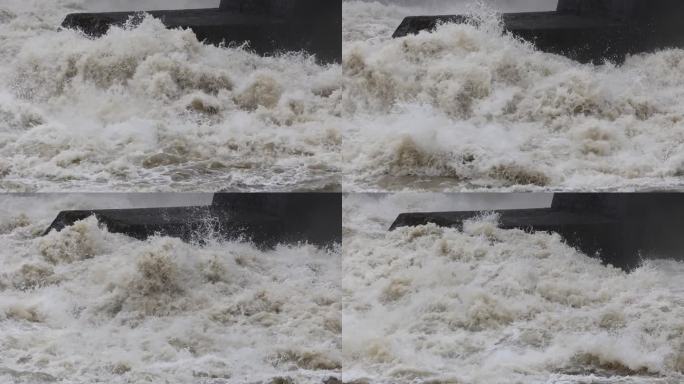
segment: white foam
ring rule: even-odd
[[[41,236],[57,209],[86,207],[94,196],[54,198],[12,196],[1,199],[0,234],[2,267],[0,271],[0,382],[55,382],[76,383],[109,382],[225,383],[268,382],[275,378],[288,378],[294,382],[319,384],[332,375],[339,378],[341,359],[340,251],[323,251],[311,246],[281,246],[269,251],[262,251],[247,243],[215,241],[208,237],[205,245],[188,244],[172,238],[158,237],[143,241],[107,232],[92,217],[60,231]],[[117,200],[120,208],[123,198],[115,195],[105,206]]]
[[[487,205],[490,196],[455,196],[397,194],[383,197],[350,194],[344,200],[343,297],[343,325],[344,381],[366,378],[373,383],[674,383],[684,379],[682,360],[684,349],[684,292],[681,287],[684,264],[671,261],[653,261],[629,274],[588,257],[563,244],[558,235],[498,229],[493,215],[468,223],[463,231],[431,225],[386,231],[399,212],[440,210],[449,209]],[[499,196],[500,204],[527,206],[527,202]],[[545,197],[540,197],[541,204],[546,205]]]
[[[339,65],[320,66],[310,57],[295,54],[264,58],[240,48],[221,48],[200,44],[190,30],[166,30],[158,20],[147,18],[138,26],[127,29],[115,28],[101,39],[91,39],[74,31],[57,31],[65,14],[89,7],[87,3],[68,1],[11,1],[0,4],[0,49],[0,155],[2,159],[0,189],[15,191],[203,190],[238,189],[282,190],[296,187],[319,189],[338,182],[340,121],[339,107],[341,80]]]
[[[390,39],[392,33],[405,15],[440,12],[394,5],[351,1],[345,3],[344,61],[345,93],[343,105],[349,120],[343,141],[345,187],[349,190],[422,189],[458,190],[492,187],[501,190],[622,190],[682,187],[684,136],[680,98],[684,87],[680,69],[684,50],[669,50],[629,58],[623,67],[581,65],[560,56],[538,52],[530,45],[502,34],[495,13],[485,8],[461,7],[485,20],[479,28],[469,25],[444,25],[433,33],[426,32],[398,39]]]

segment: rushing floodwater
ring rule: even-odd
[[[390,197],[355,195],[346,197],[344,206],[343,289],[343,349],[345,382],[396,384],[412,383],[451,384],[675,384],[684,382],[684,264],[670,261],[652,261],[630,274],[605,266],[565,245],[557,235],[498,229],[493,217],[471,222],[461,231],[431,225],[386,232],[399,212],[465,209],[492,204],[479,197],[398,194]]]
[[[87,9],[112,9],[99,2],[72,0],[7,0],[0,3],[0,190],[10,191],[215,190],[244,190],[339,189],[340,123],[341,74],[339,65],[319,66],[309,57],[294,54],[275,58],[264,58],[237,48],[220,48],[202,45],[191,31],[166,30],[159,21],[149,18],[138,26],[127,29],[116,28],[100,39],[91,39],[74,31],[59,31],[59,25],[66,14]]]
[[[104,198],[65,197],[48,199],[32,197],[3,197],[0,202],[0,383],[147,383],[262,384],[322,383],[331,377],[340,377],[341,353],[340,255],[338,251],[323,251],[310,246],[279,247],[271,251],[262,251],[246,243],[209,241],[203,246],[184,243],[177,239],[160,237],[142,241],[107,232],[92,218],[43,237],[39,236],[60,209],[103,205]],[[104,205],[121,207],[121,197],[118,201]]]
[[[349,120],[343,141],[345,189],[366,191],[407,189],[450,190],[494,188],[501,190],[541,189],[550,190],[623,190],[684,187],[684,172],[684,50],[670,50],[629,58],[622,67],[581,65],[559,56],[537,52],[531,46],[502,33],[495,14],[482,8],[465,7],[463,2],[429,2],[423,7],[388,3],[345,1],[344,6],[343,72],[345,79],[344,111]],[[454,13],[467,9],[482,17],[484,23],[478,28],[468,25],[445,25],[435,32],[391,40],[392,33],[405,15]]]

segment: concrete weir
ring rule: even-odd
[[[500,214],[500,227],[506,229],[518,228],[531,232],[540,231],[555,232],[561,235],[566,243],[588,255],[599,257],[604,262],[629,271],[638,266],[643,258],[667,258],[684,261],[684,194],[672,193],[580,194],[555,194],[551,208],[534,209],[502,210],[495,211]],[[415,226],[433,223],[440,226],[462,228],[463,221],[477,217],[482,212],[468,211],[455,212],[401,213],[391,226],[390,230],[406,226]]]
[[[563,55],[579,62],[601,64],[607,60],[621,64],[628,55],[655,51],[668,48],[684,48],[684,25],[680,22],[684,14],[684,1],[678,0],[559,0],[556,11],[546,12],[507,13],[502,15],[503,24],[506,31],[518,37],[531,42],[541,51]],[[457,23],[478,22],[471,17],[463,15],[443,15],[441,16],[414,16],[405,18],[394,34],[395,38],[417,33],[424,30],[433,30],[442,23]]]
[[[168,10],[150,11],[146,12],[159,19],[169,28],[191,28],[199,40],[210,44],[231,43],[237,44],[248,43],[250,48],[258,54],[269,55],[283,52],[304,51],[315,55],[320,63],[341,63],[342,29],[342,0],[222,0],[219,8],[209,9]],[[141,12],[109,12],[105,13],[78,13],[66,15],[62,27],[78,29],[91,36],[98,37],[106,34],[112,25],[120,26],[140,16]]]
[[[269,248],[281,243],[302,243],[306,242],[323,247],[341,243],[341,212],[342,196],[337,193],[216,193],[210,206],[156,208],[62,211],[45,232],[46,234],[53,230],[59,231],[68,226],[94,215],[111,232],[124,234],[142,240],[154,235],[161,235],[181,238],[185,241],[202,241],[209,233],[227,240],[250,240],[260,247]]]

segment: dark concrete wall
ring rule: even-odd
[[[287,17],[302,17],[305,15],[314,15],[322,10],[330,8],[335,2],[335,0],[222,0],[218,9],[225,10],[238,11],[243,13],[252,14],[256,14],[279,15]]]
[[[342,0],[224,0],[220,5],[226,13],[215,9],[155,11],[148,12],[158,18],[168,27],[173,28],[181,27],[192,29],[198,39],[209,44],[219,44],[223,42],[241,44],[249,41],[249,48],[258,54],[269,55],[285,52],[304,51],[315,55],[318,62],[323,64],[340,63],[342,54]],[[79,29],[89,35],[97,37],[104,35],[112,25],[122,25],[134,14],[130,12],[116,12],[114,13],[82,13],[68,14],[63,23],[62,27]]]
[[[218,9],[225,10],[237,11],[250,14],[255,14],[284,15],[291,13],[291,10],[296,6],[297,0],[222,0]]]
[[[684,193],[652,193],[598,194],[564,193],[555,195],[551,209],[515,210],[500,210],[500,227],[505,228],[519,228],[532,231],[550,231],[559,233],[568,244],[591,256],[597,255],[606,263],[629,270],[639,265],[642,257],[647,259],[666,258],[684,261]],[[403,226],[413,226],[431,223],[438,225],[461,228],[463,220],[477,216],[480,212],[434,212],[430,213],[402,213],[393,224],[391,230]]]
[[[583,15],[588,15],[605,16],[620,20],[638,22],[663,22],[667,23],[678,22],[682,19],[682,13],[684,10],[684,1],[678,0],[559,0],[557,10],[561,12],[571,12]]]
[[[646,5],[651,6],[655,3],[657,3],[661,0],[649,0],[645,2],[641,0],[559,0],[557,10],[563,12],[571,12],[583,15],[596,15],[609,17],[622,20],[631,20],[637,18],[636,10],[638,6]]]
[[[341,62],[342,30],[342,0],[221,0],[220,9],[249,14],[267,15],[286,18],[288,22],[287,31],[278,33],[278,39],[282,42],[281,47],[285,50],[303,50],[314,53],[318,53],[319,60],[326,63]],[[289,35],[297,37],[288,40]]]
[[[287,227],[289,232],[302,239],[308,239],[315,243],[321,243],[333,241],[341,244],[342,195],[338,193],[218,193],[214,196],[212,207],[220,210],[259,213],[276,217],[282,221]]]
[[[621,237],[619,240],[626,249],[633,249],[647,257],[666,257],[684,261],[684,194],[674,193],[627,193],[623,194],[555,194],[552,209],[574,212],[600,214],[614,219],[620,226]]]
[[[558,193],[554,195],[551,208],[558,210],[569,211],[580,213],[587,213],[604,214],[612,216],[617,216],[618,206],[625,204],[620,197],[620,195],[610,194],[582,193]]]
[[[78,221],[94,215],[102,225],[106,226],[110,232],[124,234],[139,239],[145,239],[156,234],[181,238],[186,241],[204,242],[209,235],[229,240],[241,239],[253,241],[257,246],[267,248],[282,243],[298,243],[305,242],[319,246],[326,247],[342,243],[342,197],[341,193],[257,193],[251,194],[238,193],[234,194],[216,194],[212,206],[127,209],[68,211],[61,212],[45,232],[58,231]]]
[[[612,0],[559,0],[557,8],[558,11],[569,12],[574,12],[579,14],[600,13],[607,13],[612,7]]]

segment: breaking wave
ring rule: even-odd
[[[345,200],[345,244],[343,250],[343,345],[345,382],[374,383],[602,383],[677,383],[684,379],[684,291],[680,285],[684,264],[671,261],[651,261],[630,274],[601,263],[565,245],[559,235],[499,229],[496,215],[487,215],[467,223],[462,231],[433,225],[403,228],[387,233],[393,215],[406,210],[429,211],[449,198],[398,194],[388,197],[349,195]]]
[[[57,31],[62,18],[68,13],[80,10],[88,2],[58,1],[51,2],[11,0],[0,5],[0,160],[0,189],[8,191],[103,190],[244,190],[323,189],[338,188],[337,173],[339,169],[341,77],[339,65],[320,66],[305,54],[289,54],[267,58],[250,53],[247,47],[218,47],[202,45],[190,30],[166,30],[159,20],[147,17],[137,24],[113,29],[102,38],[92,39],[74,30]]]
[[[502,33],[497,15],[485,8],[461,8],[482,20],[480,26],[446,24],[436,31],[397,39],[389,38],[404,16],[439,11],[370,2],[350,1],[344,3],[344,85],[343,110],[350,120],[345,132],[343,148],[345,187],[350,190],[426,189],[431,190],[495,189],[504,190],[622,190],[658,188],[681,188],[684,174],[684,113],[679,102],[684,88],[684,50],[669,50],[631,57],[620,68],[610,63],[602,66],[581,65],[563,57],[539,52],[529,44]]]
[[[320,384],[332,377],[339,377],[341,364],[341,322],[339,250],[321,250],[311,246],[281,246],[269,251],[260,250],[249,243],[220,241],[205,237],[202,245],[185,243],[175,238],[157,237],[142,241],[109,232],[92,217],[41,237],[55,210],[80,204],[75,200],[48,203],[35,198],[10,197],[0,203],[0,233],[2,266],[0,273],[0,381],[14,383],[89,383],[100,381],[111,383],[151,382],[180,383],[305,383]],[[13,206],[11,214],[5,209]]]

